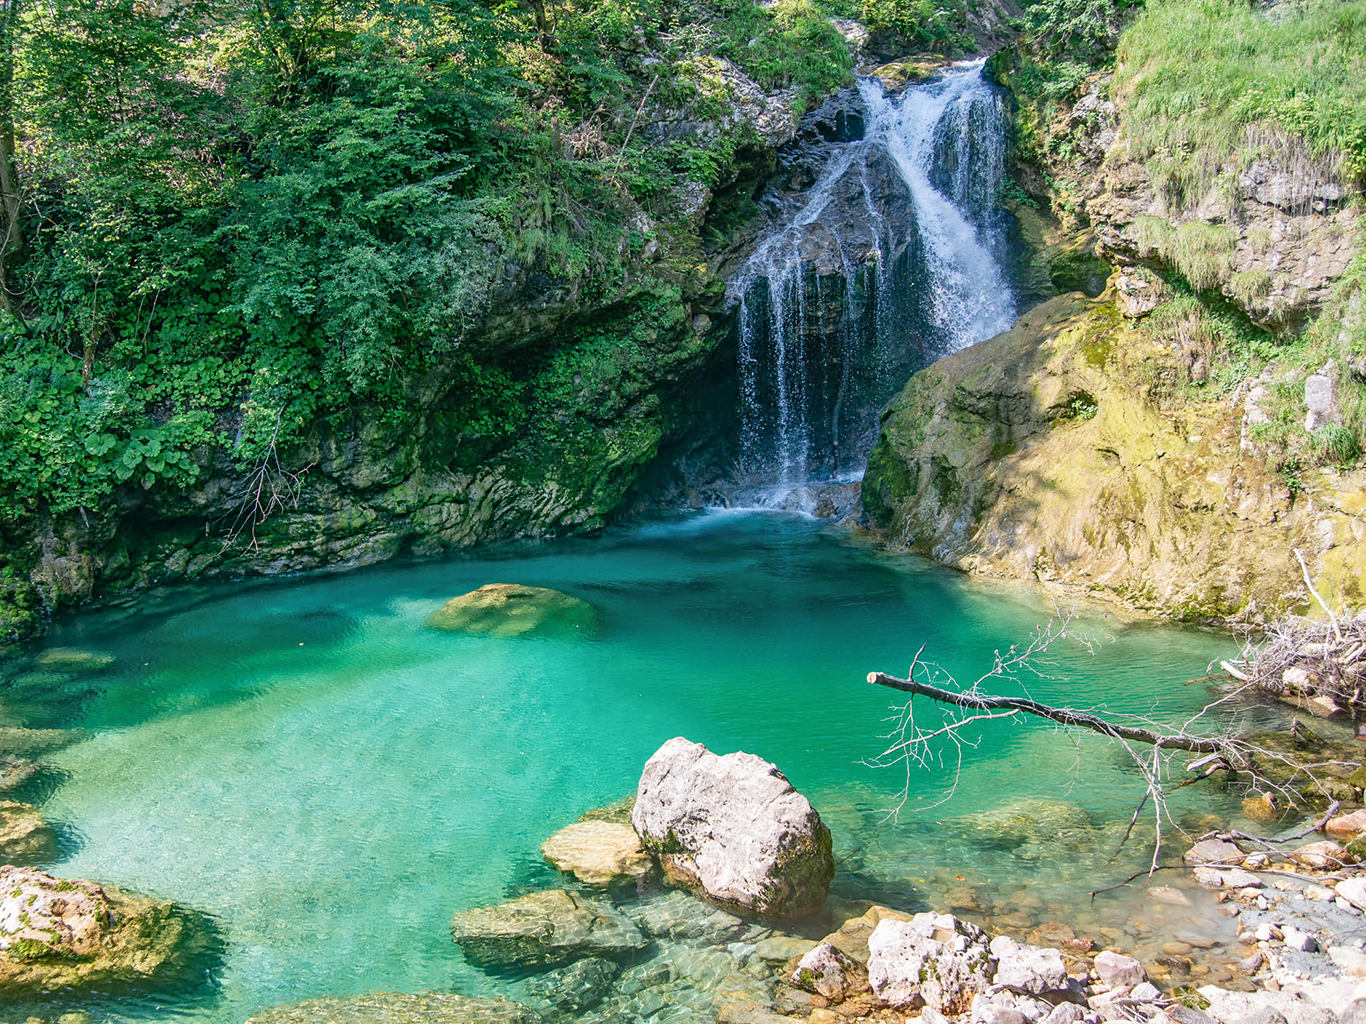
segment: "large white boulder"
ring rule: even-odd
[[[678,737],[668,741],[645,763],[631,820],[644,846],[658,858],[668,881],[717,901],[769,917],[782,918],[807,915],[823,907],[835,870],[830,833],[810,804],[774,765],[743,751],[719,757],[700,744]]]

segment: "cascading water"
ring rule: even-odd
[[[753,251],[730,283],[738,308],[739,375],[742,421],[737,471],[739,503],[779,504],[792,489],[816,483],[859,479],[877,427],[877,412],[916,367],[1009,328],[1015,316],[1015,298],[1005,275],[1006,215],[998,203],[1004,172],[1005,112],[999,92],[983,79],[981,61],[953,66],[933,81],[890,97],[876,78],[859,81],[864,123],[862,138],[832,144],[814,183],[795,200],[778,200],[780,225]]]

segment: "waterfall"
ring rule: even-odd
[[[767,198],[779,224],[750,254],[729,284],[737,309],[741,416],[736,501],[774,505],[799,486],[860,479],[876,429],[878,411],[914,370],[933,359],[1008,329],[1015,316],[1015,299],[1003,269],[1007,230],[998,197],[1003,180],[1006,118],[1000,92],[981,77],[982,61],[951,66],[935,80],[890,97],[875,77],[858,82],[858,100],[863,109],[863,138],[831,143],[813,183],[798,195]]]

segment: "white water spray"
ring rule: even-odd
[[[782,227],[756,248],[730,283],[739,305],[739,369],[742,409],[739,471],[749,501],[778,504],[789,491],[816,481],[859,479],[876,424],[876,410],[902,385],[909,369],[1010,328],[1016,303],[1001,264],[1005,239],[998,199],[1004,173],[1005,114],[999,94],[981,77],[981,61],[952,67],[936,80],[889,98],[876,78],[858,83],[866,117],[863,139],[835,146],[815,181]],[[877,190],[888,165],[910,200],[897,205]],[[825,314],[834,302],[841,308],[837,325]],[[811,246],[820,248],[822,268],[814,268]]]

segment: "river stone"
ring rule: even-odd
[[[212,947],[212,937],[201,921],[168,904],[87,881],[60,879],[33,868],[0,865],[0,998],[40,994],[79,987],[111,984],[164,983],[169,977],[183,977],[194,970],[194,962]]]
[[[605,885],[625,879],[634,879],[647,874],[652,864],[650,855],[646,852],[633,827],[604,821],[590,820],[570,825],[556,833],[544,842],[541,849],[546,859],[562,872],[570,873],[588,885]]]
[[[1110,950],[1104,950],[1095,957],[1094,964],[1095,972],[1101,983],[1110,988],[1121,986],[1133,986],[1147,981],[1147,975],[1142,963],[1136,958]]]
[[[0,800],[0,854],[7,860],[28,860],[49,855],[55,851],[56,837],[37,809],[29,805],[13,801]]]
[[[31,729],[19,727],[0,727],[0,755],[12,758],[30,758],[62,749],[84,738],[85,734],[75,730],[49,729]]]
[[[1215,839],[1207,839],[1197,843],[1183,855],[1183,862],[1189,866],[1208,865],[1230,865],[1241,862],[1244,854],[1232,843]]]
[[[1335,887],[1336,895],[1348,901],[1353,906],[1361,910],[1366,910],[1366,877],[1354,877],[1337,882]]]
[[[1325,833],[1335,840],[1349,841],[1366,830],[1366,807],[1349,813],[1331,818],[1324,826]]]
[[[719,756],[680,736],[666,742],[646,763],[639,785],[632,821],[645,847],[657,856],[669,883],[696,891],[715,901],[774,918],[800,917],[823,907],[835,870],[830,832],[811,805],[773,764],[744,752]]]
[[[870,937],[868,969],[870,985],[879,1000],[891,1006],[912,1007],[922,1003],[950,1016],[966,1012],[971,1006],[974,995],[987,989],[991,981],[992,966],[985,934],[975,926],[948,914],[918,913],[908,922],[886,919],[880,922]]]
[[[357,996],[313,999],[298,1003],[270,1008],[250,1018],[247,1024],[540,1024],[542,1018],[528,1007],[503,999],[477,999],[445,992],[430,992],[411,994],[395,992],[376,992]]]
[[[822,942],[803,956],[791,978],[794,985],[836,1002],[841,1001],[848,995],[868,989],[867,971],[861,964],[828,942]]]
[[[649,941],[627,917],[607,903],[559,889],[533,893],[501,905],[463,911],[455,915],[452,927],[456,943],[461,946],[467,960],[479,966],[504,967],[550,967],[586,957],[618,958],[645,947]]]
[[[1017,993],[1040,994],[1066,990],[1068,983],[1066,968],[1058,950],[1040,946],[1024,945],[1008,936],[998,936],[990,942],[990,953],[999,962],[993,983]]]
[[[1356,862],[1357,858],[1339,844],[1330,840],[1326,840],[1306,844],[1288,853],[1289,858],[1302,866],[1310,869],[1331,871]]]
[[[427,624],[435,629],[506,637],[519,636],[535,631],[577,632],[591,629],[596,619],[595,609],[587,602],[555,590],[514,584],[490,584],[450,600],[429,617]]]

